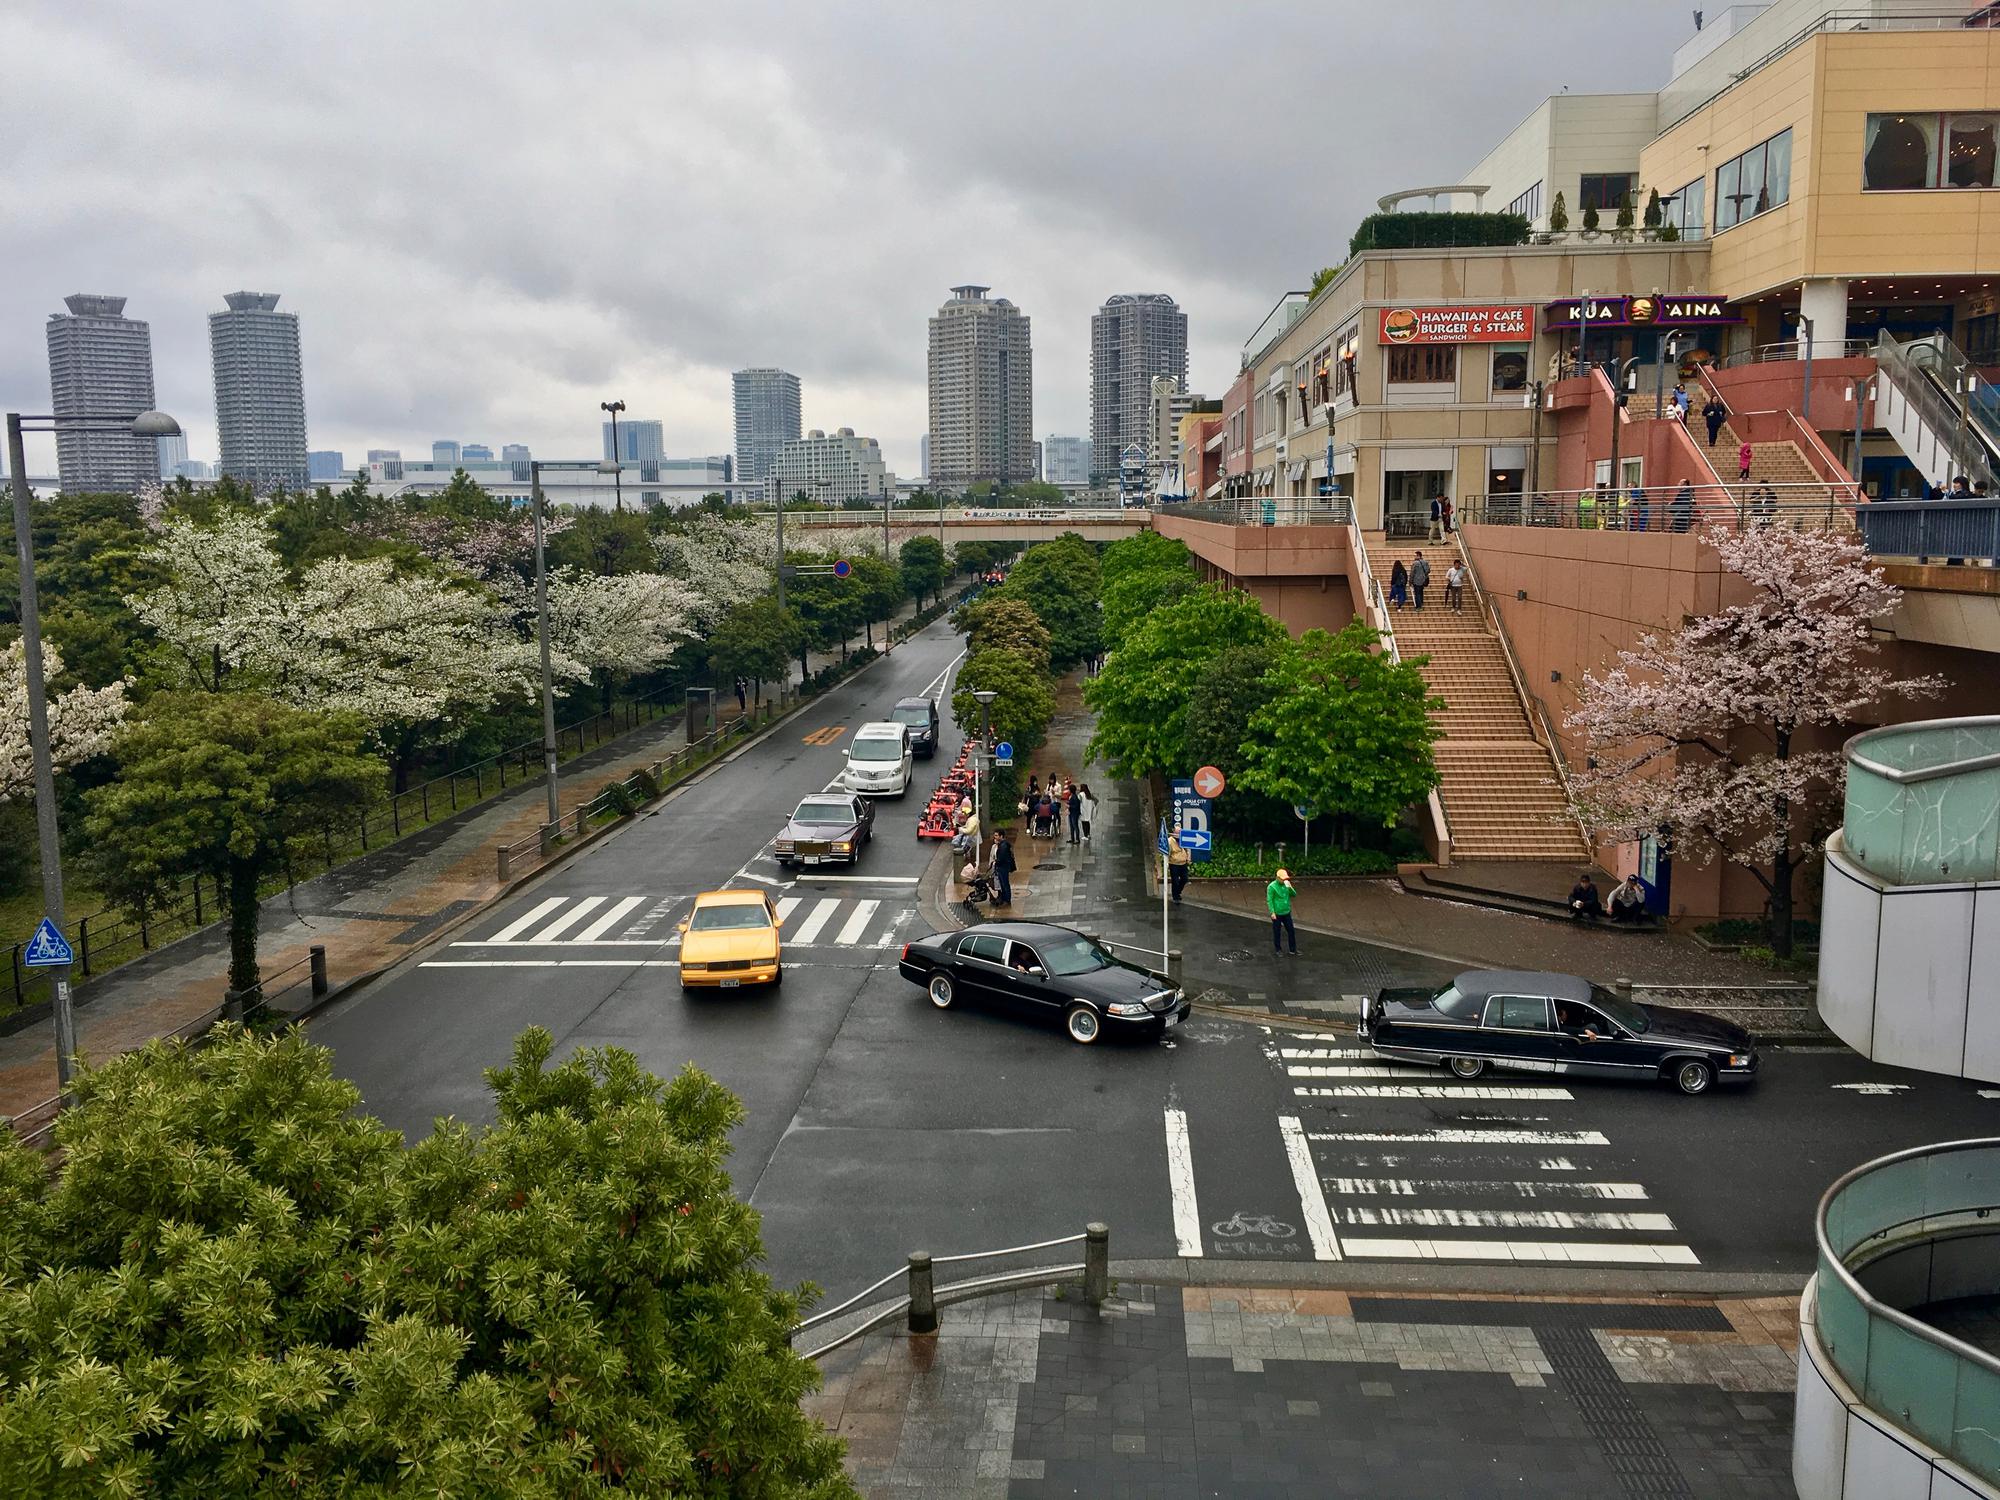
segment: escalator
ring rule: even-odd
[[[2000,493],[2000,393],[1944,334],[1904,342],[1885,332],[1879,336],[1875,350],[1881,383],[1877,401],[1877,425],[1888,431],[1908,458],[1930,483],[1944,489],[1960,475],[1975,485],[1983,482],[1991,493]]]

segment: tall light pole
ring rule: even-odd
[[[626,409],[626,404],[621,400],[600,403],[600,409],[609,414],[611,419],[611,439],[612,453],[609,458],[619,466],[614,470],[615,510],[622,512],[622,453],[618,438],[618,415]]]
[[[989,809],[986,805],[981,772],[990,762],[992,742],[990,720],[990,707],[997,694],[995,690],[974,690],[973,695],[980,706],[982,731],[980,748],[974,759],[975,779],[975,812],[997,830],[997,821],[989,818]],[[991,780],[989,771],[985,780]]]
[[[557,743],[554,715],[552,669],[545,546],[545,498],[540,477],[544,468],[595,469],[599,474],[616,471],[616,461],[608,459],[591,466],[587,461],[553,461],[531,460],[531,499],[536,575],[536,624],[540,666],[547,823],[552,826],[560,822]]]
[[[28,485],[23,430],[125,432],[150,442],[182,431],[174,419],[155,410],[132,416],[92,413],[59,417],[6,414],[6,436],[18,565],[25,680],[45,918],[60,931],[65,921],[58,822],[32,537],[32,496]],[[68,965],[51,966],[59,1087],[67,1091],[77,1048]]]
[[[1856,488],[1857,498],[1862,498],[1864,417],[1866,400],[1878,392],[1880,385],[1872,378],[1863,378],[1850,383],[1849,391],[1855,407],[1854,424],[1854,443],[1851,471]]]

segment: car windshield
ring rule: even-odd
[[[905,725],[918,728],[927,728],[930,721],[930,709],[924,705],[908,706],[894,709],[894,717],[896,721]]]
[[[1642,1007],[1624,999],[1605,987],[1593,985],[1591,989],[1591,1002],[1604,1011],[1615,1023],[1636,1035],[1645,1034],[1650,1028],[1650,1021]]]
[[[768,928],[770,924],[770,914],[762,902],[700,906],[694,912],[690,927],[691,931],[714,931]]]
[[[808,800],[801,803],[794,815],[794,820],[802,824],[843,825],[851,824],[854,820],[852,808],[846,802]]]
[[[885,738],[856,739],[850,748],[849,758],[858,761],[886,762],[899,760],[903,754],[900,740]]]
[[[1464,994],[1454,985],[1448,985],[1431,998],[1432,1007],[1443,1014],[1457,1018],[1474,1018],[1479,1012],[1481,1003],[1479,997]]]
[[[1113,966],[1115,961],[1097,945],[1082,937],[1072,937],[1043,944],[1041,951],[1049,972],[1056,976],[1067,976],[1087,973]]]

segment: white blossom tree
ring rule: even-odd
[[[551,571],[548,578],[549,626],[552,662],[556,675],[579,680],[595,680],[607,699],[615,681],[661,666],[694,630],[685,589],[678,580],[659,573],[596,575],[565,566]],[[536,605],[533,582],[505,576],[494,583],[525,637],[534,636]]]
[[[769,592],[774,582],[775,528],[766,518],[732,519],[698,511],[681,518],[676,530],[662,532],[654,541],[661,569],[677,586],[677,598],[691,627],[702,632],[713,630],[734,606]]]
[[[1748,868],[1768,893],[1771,946],[1780,956],[1791,956],[1794,876],[1828,834],[1844,766],[1833,736],[1887,699],[1927,696],[1942,686],[1937,678],[1894,678],[1873,661],[1870,621],[1895,610],[1901,595],[1869,562],[1858,538],[1843,533],[1714,527],[1702,537],[1726,570],[1750,585],[1750,599],[1684,625],[1669,636],[1646,634],[1604,674],[1586,674],[1578,704],[1565,721],[1585,736],[1592,763],[1572,781],[1578,811],[1602,835],[1622,841],[1655,834],[1680,857],[1703,864],[1720,857]]]
[[[47,696],[47,711],[53,765],[60,771],[105,751],[127,708],[125,681],[98,688],[79,686]],[[30,799],[33,794],[33,767],[27,703],[25,641],[17,639],[0,651],[0,803]],[[52,644],[43,643],[44,680],[58,680],[65,667],[60,653]]]

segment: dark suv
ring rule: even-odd
[[[899,700],[892,711],[891,720],[909,727],[913,753],[920,758],[929,758],[935,755],[938,746],[940,721],[936,702],[928,697],[912,697]]]

